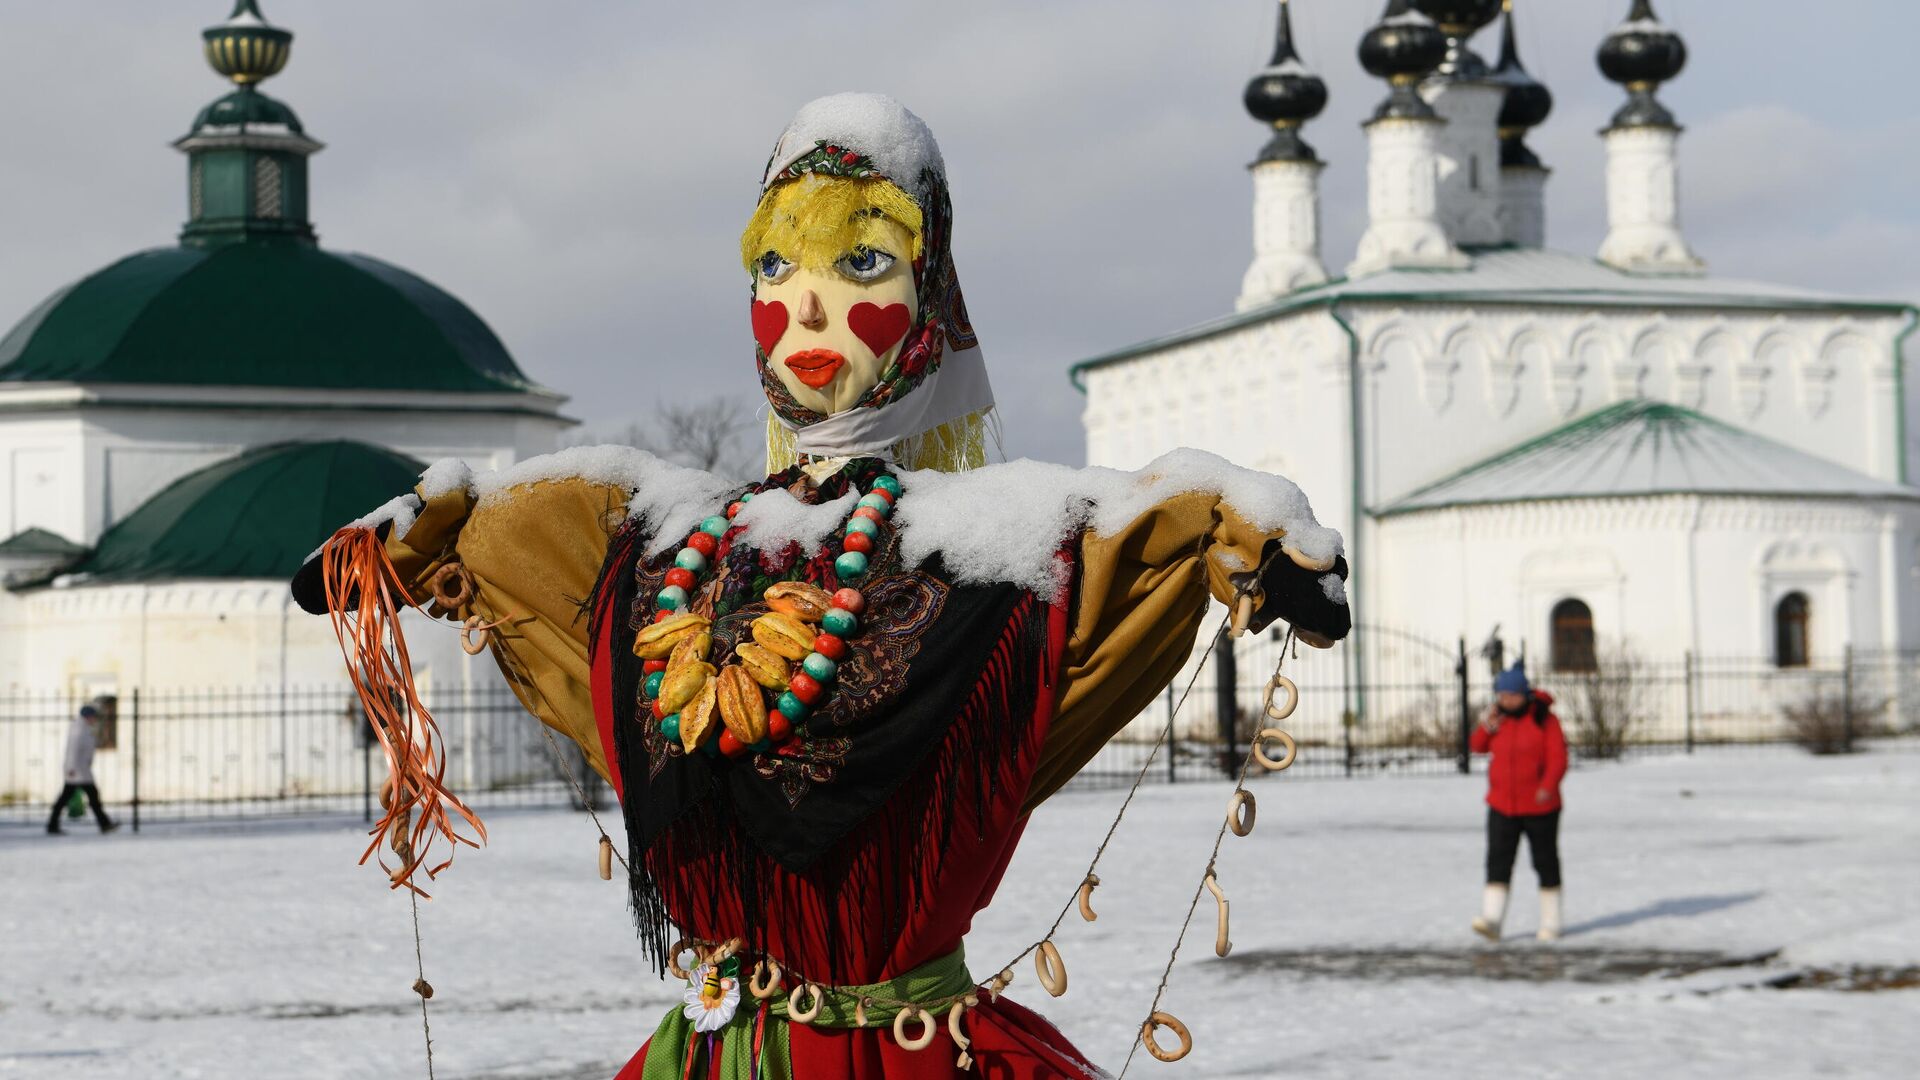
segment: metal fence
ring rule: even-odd
[[[372,815],[386,764],[350,685],[317,687],[241,687],[129,691],[120,695],[113,721],[104,727],[92,769],[110,813],[135,827],[156,822],[231,820],[321,814]],[[476,807],[565,805],[575,800],[548,741],[505,685],[458,687],[430,702],[447,750],[448,784]],[[51,799],[62,783],[67,732],[84,699],[64,693],[0,692],[0,825],[45,824]],[[555,740],[577,777],[597,782],[571,743]]]
[[[266,818],[318,814],[371,815],[385,763],[350,686],[134,690],[124,694],[94,762],[96,781],[113,814],[132,824]],[[1596,673],[1538,673],[1536,683],[1553,694],[1575,756],[1605,757],[1731,746],[1798,746],[1825,753],[1874,744],[1920,750],[1920,653],[1849,651],[1806,667],[1780,669],[1764,658],[1685,658],[1656,662],[1623,654],[1603,655]],[[1291,775],[1326,776],[1451,773],[1470,769],[1466,736],[1491,701],[1491,672],[1457,641],[1450,647],[1387,629],[1366,627],[1333,650],[1290,649],[1282,669],[1300,687],[1300,707],[1283,725],[1300,747]],[[1286,643],[1271,633],[1218,647],[1205,665],[1191,664],[1161,698],[1100,751],[1075,781],[1082,786],[1131,782],[1142,771],[1154,782],[1212,779],[1238,767],[1261,720],[1262,693]],[[428,698],[445,738],[450,786],[477,807],[566,805],[575,801],[554,746],[597,800],[599,784],[570,742],[546,739],[504,684],[452,688]],[[82,701],[65,693],[0,692],[0,826],[42,825],[62,780],[65,738]],[[1175,738],[1156,753],[1153,746],[1171,722]]]
[[[1289,775],[1333,776],[1470,772],[1469,733],[1492,703],[1492,670],[1460,642],[1440,644],[1389,628],[1361,626],[1350,640],[1330,650],[1292,647],[1281,664],[1282,638],[1276,633],[1217,643],[1205,664],[1191,664],[1157,702],[1101,751],[1080,774],[1082,783],[1130,783],[1145,765],[1149,778],[1168,781],[1215,778],[1237,769],[1259,727],[1266,684],[1276,665],[1300,687],[1300,705],[1282,726],[1299,744],[1299,756]],[[1846,650],[1800,667],[1779,667],[1770,658],[1690,656],[1656,661],[1615,648],[1604,650],[1592,672],[1535,671],[1533,684],[1553,695],[1573,756],[1590,759],[1732,747],[1796,747],[1823,754],[1875,746],[1920,750],[1920,652]],[[1168,748],[1152,749],[1170,723],[1175,736]]]

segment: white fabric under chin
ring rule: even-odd
[[[808,426],[796,427],[783,418],[779,421],[795,434],[797,452],[817,458],[882,456],[897,443],[994,406],[994,397],[980,348],[975,348],[948,354],[937,369],[909,393],[878,408],[853,408]]]

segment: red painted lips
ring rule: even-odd
[[[844,355],[829,349],[809,349],[797,352],[787,357],[783,362],[803,384],[817,390],[830,384],[846,362]]]

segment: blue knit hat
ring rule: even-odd
[[[1530,693],[1531,687],[1527,677],[1523,659],[1515,662],[1512,667],[1500,673],[1494,680],[1494,689],[1497,694],[1510,692],[1524,694]]]

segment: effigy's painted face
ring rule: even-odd
[[[834,253],[829,269],[820,270],[804,267],[822,261],[816,253],[767,251],[758,266],[753,309],[753,329],[779,380],[801,405],[829,416],[850,409],[877,381],[897,355],[913,323],[918,301],[910,262],[912,235],[905,227],[886,219],[874,220],[865,242]]]

